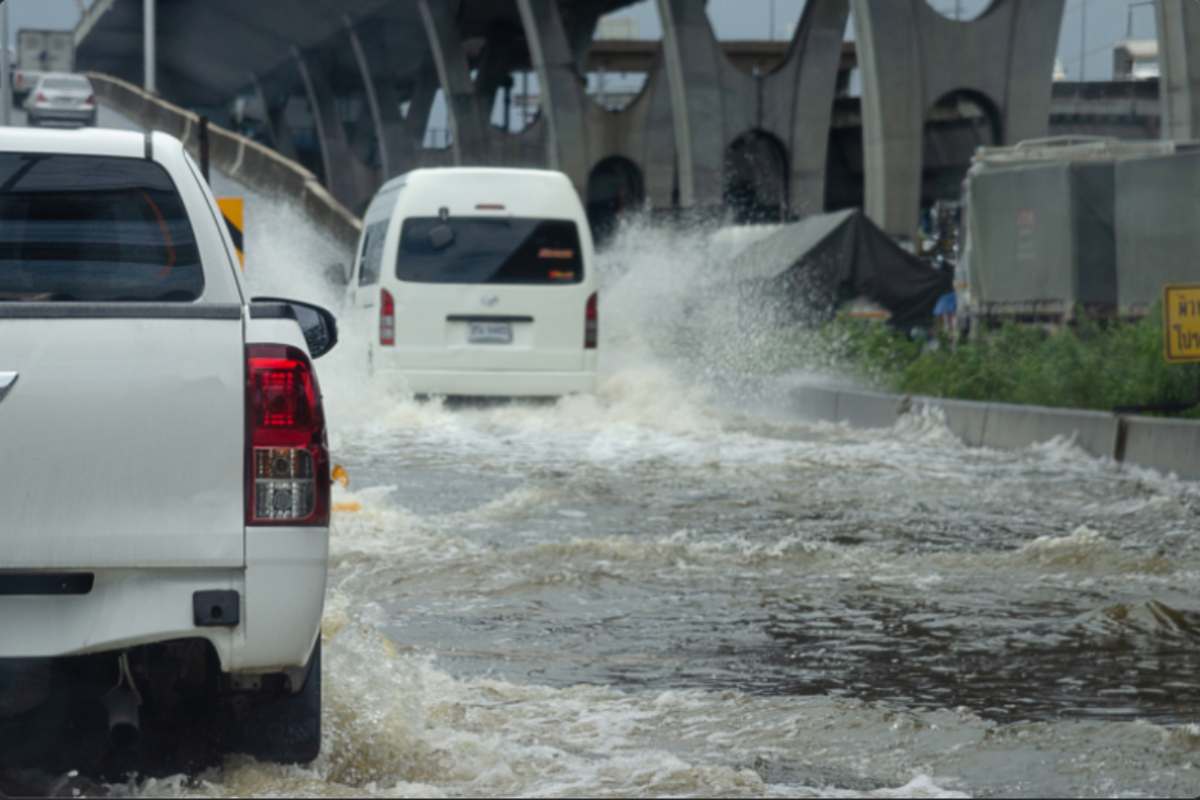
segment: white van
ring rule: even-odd
[[[368,366],[377,375],[397,374],[414,395],[534,397],[594,392],[597,361],[598,307],[593,243],[584,210],[574,187],[563,173],[540,170],[476,168],[419,169],[389,181],[380,189],[367,211],[350,289],[355,324],[368,329]]]

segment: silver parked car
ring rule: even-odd
[[[42,76],[25,101],[24,106],[30,126],[38,126],[47,123],[61,124],[96,125],[97,107],[93,88],[89,80],[81,75],[62,73],[47,73]]]

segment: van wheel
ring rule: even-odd
[[[228,751],[251,755],[259,760],[284,764],[309,763],[319,755],[321,740],[321,642],[318,637],[309,660],[303,687],[295,694],[285,688],[236,696],[226,724],[226,741]]]

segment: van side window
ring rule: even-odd
[[[384,243],[388,225],[388,220],[383,220],[369,225],[365,232],[360,266],[359,281],[360,286],[371,285],[379,282],[382,264]]]

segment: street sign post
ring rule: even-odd
[[[1200,284],[1169,285],[1164,288],[1164,307],[1163,311],[1164,331],[1164,350],[1165,360],[1169,363],[1200,363]]]

